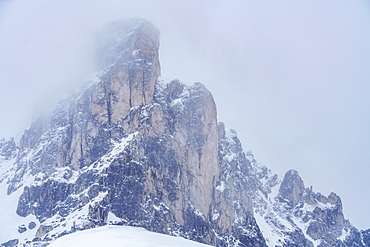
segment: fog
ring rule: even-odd
[[[370,156],[370,2],[365,0],[339,0],[225,1],[118,1],[113,0],[49,1],[8,0],[0,3],[0,136],[19,138],[24,130],[40,112],[52,109],[57,102],[73,90],[80,87],[93,70],[93,48],[96,33],[110,21],[138,16],[152,21],[161,31],[160,59],[163,77],[178,78],[186,83],[201,82],[213,93],[217,105],[219,121],[236,130],[245,150],[252,150],[257,160],[282,176],[289,168],[297,169],[304,181],[306,187],[313,185],[315,191],[328,195],[332,190],[340,195],[344,204],[344,214],[357,228],[364,229],[370,227],[368,207],[370,200],[369,188]]]

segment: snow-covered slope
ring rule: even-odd
[[[148,231],[142,228],[123,226],[104,226],[96,228],[80,231],[61,237],[50,244],[49,247],[103,247],[101,246],[118,247],[126,246],[135,247],[207,247],[207,245],[192,241],[179,237],[165,235]]]
[[[234,186],[242,181],[249,186],[245,190],[251,200],[255,218],[258,226],[268,246],[307,246],[311,247],[336,246],[370,246],[370,243],[367,237],[369,231],[360,231],[353,226],[350,222],[344,218],[342,201],[339,196],[332,192],[328,197],[313,191],[312,187],[306,188],[303,181],[296,170],[289,170],[284,177],[274,173],[264,165],[258,163],[250,151],[245,154],[234,130],[224,132],[219,135],[219,143],[220,151],[224,164],[224,170],[219,190],[228,190],[232,185],[228,185],[227,180],[232,179]]]

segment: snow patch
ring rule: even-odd
[[[109,210],[108,214],[107,219],[108,224],[118,224],[122,222],[122,219],[118,217],[111,212]]]
[[[220,217],[220,213],[216,212],[215,212],[212,217],[212,220],[215,221]]]
[[[232,129],[226,128],[225,133],[226,138],[230,140],[231,141],[233,141],[233,138],[237,137],[237,135],[236,131]]]
[[[343,227],[342,232],[341,236],[338,238],[338,239],[344,242],[349,235],[350,237],[350,232],[352,232],[348,229],[349,230],[345,230]]]
[[[94,170],[101,171],[108,167],[113,160],[117,157],[117,155],[124,151],[124,150],[137,134],[137,132],[134,132],[123,138],[119,141],[117,142],[112,141],[113,145],[113,149],[103,156],[97,161],[88,167],[84,168],[82,171],[86,169],[90,170]]]
[[[294,223],[297,227],[301,229],[306,239],[307,239],[313,243],[314,247],[317,247],[321,242],[321,240],[315,240],[312,238],[306,233],[309,226],[309,222],[305,223],[300,218],[292,217],[292,219]]]
[[[315,203],[311,205],[310,205],[306,203],[305,202],[304,209],[305,211],[309,211],[312,212],[316,209],[314,208],[319,208],[324,211],[327,210],[334,210],[336,206],[335,204],[327,203],[325,204],[321,202],[317,202]]]
[[[218,185],[215,189],[221,192],[223,192],[225,190],[226,186],[224,181],[221,181],[220,185]]]
[[[278,233],[274,231],[271,227],[261,215],[257,213],[254,214],[257,223],[261,231],[263,236],[265,239],[268,246],[274,246],[278,245],[280,237]]]
[[[39,226],[39,222],[34,215],[30,215],[24,218],[20,216],[16,213],[18,202],[20,196],[23,192],[23,187],[9,195],[7,195],[7,183],[4,179],[0,184],[0,196],[1,200],[0,207],[1,222],[0,227],[0,243],[5,242],[11,239],[19,239],[20,242],[25,242],[33,239],[36,232]],[[21,233],[18,232],[18,227],[23,225],[27,228],[26,232]],[[36,223],[36,227],[32,229],[28,227],[30,222]],[[0,164],[3,165],[4,163]]]

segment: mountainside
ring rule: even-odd
[[[186,85],[178,80],[167,80],[160,77],[160,65],[158,57],[159,41],[159,32],[149,21],[134,19],[128,21],[112,23],[101,33],[101,42],[97,55],[97,65],[99,70],[86,88],[61,101],[50,117],[39,117],[24,133],[18,145],[13,139],[0,141],[0,193],[3,200],[0,206],[0,242],[4,246],[35,246],[46,245],[61,236],[77,231],[105,225],[121,225],[142,227],[150,231],[183,237],[198,242],[219,246],[370,246],[370,231],[359,231],[344,218],[342,202],[335,192],[326,197],[306,187],[296,171],[290,170],[282,178],[256,162],[251,152],[245,154],[235,131],[226,129],[223,123],[218,123],[216,106],[211,94],[202,84]]]

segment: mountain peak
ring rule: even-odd
[[[127,61],[141,59],[146,59],[151,56],[158,56],[159,42],[159,30],[150,22],[144,19],[136,18],[128,19],[111,22],[102,29],[97,38],[97,63],[98,67],[103,69],[115,63],[119,59],[122,61]]]
[[[296,170],[291,169],[286,173],[282,182],[279,189],[279,197],[284,200],[288,201],[291,205],[291,206],[295,206],[297,203],[303,199],[303,195],[305,191],[305,187],[303,181]]]
[[[158,56],[159,32],[152,23],[142,19],[131,19],[112,23],[101,32],[97,58],[99,70],[96,77],[85,90],[73,94],[58,105],[50,117],[39,117],[24,134],[18,148],[13,140],[0,140],[0,214],[3,218],[0,225],[0,245],[9,246],[31,242],[46,245],[55,239],[69,233],[105,225],[139,226],[151,231],[184,237],[192,240],[217,246],[247,246],[266,247],[266,242],[271,246],[344,246],[355,246],[362,234],[344,218],[340,197],[333,193],[326,197],[305,188],[302,180],[297,171],[289,170],[282,181],[265,166],[257,163],[251,151],[245,154],[235,131],[226,129],[224,124],[217,122],[217,110],[212,94],[200,83],[187,85],[177,80],[159,79],[160,69]]]

